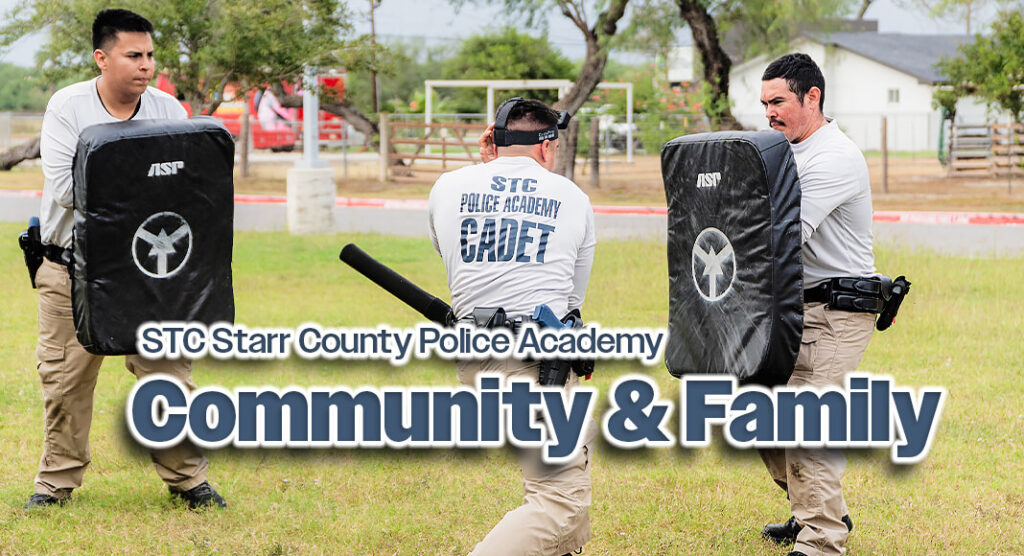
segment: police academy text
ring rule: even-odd
[[[201,323],[152,322],[137,328],[136,341],[139,354],[148,358],[197,358],[208,356],[220,359],[283,359],[295,354],[306,359],[385,359],[396,365],[406,364],[413,357],[424,359],[435,355],[447,359],[461,358],[576,359],[634,359],[651,366],[660,360],[666,335],[665,329],[604,329],[595,324],[586,328],[541,329],[527,323],[516,335],[506,329],[479,329],[465,324],[451,329],[425,323],[410,329],[382,325],[376,328],[324,328],[317,324],[305,324],[294,329],[272,328],[248,328],[242,325],[224,323],[207,326]]]
[[[517,262],[544,262],[549,233],[556,231],[555,226],[523,219],[489,217],[485,218],[467,217],[462,220],[460,228],[460,254],[464,262],[483,262],[509,261],[514,258]],[[498,212],[536,215],[556,220],[562,201],[535,195],[537,179],[527,178],[494,176],[491,185],[493,191],[516,193],[528,193],[532,195],[511,195],[507,197],[491,193],[463,193],[460,200],[460,213],[494,213]],[[536,250],[527,248],[536,241]]]

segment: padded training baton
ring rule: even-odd
[[[430,294],[417,286],[407,279],[373,258],[354,244],[348,244],[340,251],[339,259],[414,309],[428,319],[444,326],[453,326],[455,322],[455,316],[450,306],[442,300]]]

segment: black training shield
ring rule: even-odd
[[[776,131],[707,133],[680,137],[666,144],[662,151],[662,170],[668,206],[668,253],[670,309],[666,364],[675,377],[687,374],[731,374],[744,383],[784,384],[792,372],[802,333],[802,276],[799,181],[791,149],[784,135]]]
[[[136,354],[136,327],[148,321],[232,322],[234,311],[231,267],[233,218],[233,172],[234,144],[228,131],[215,118],[199,117],[188,120],[144,120],[95,125],[82,130],[73,167],[75,220],[74,227],[72,297],[75,327],[79,341],[91,353],[103,355]]]

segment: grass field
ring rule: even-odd
[[[68,506],[29,513],[20,509],[29,496],[42,442],[42,406],[34,355],[36,301],[14,241],[18,225],[1,224],[0,233],[0,439],[0,553],[464,554],[522,497],[514,457],[508,450],[222,450],[211,453],[211,480],[230,503],[229,511],[194,513],[173,503],[153,470],[145,451],[133,444],[124,424],[124,403],[134,380],[117,357],[105,361],[97,388],[92,437],[93,460],[82,487]],[[1018,286],[1024,259],[977,260],[897,251],[878,252],[879,269],[907,274],[915,284],[894,329],[875,336],[861,370],[893,375],[902,386],[942,385],[950,392],[932,451],[922,464],[906,467],[890,465],[888,449],[851,453],[845,491],[856,527],[849,544],[850,554],[1020,554],[1024,548],[1024,349],[1024,295]],[[711,449],[618,450],[600,441],[593,460],[593,539],[584,554],[786,554],[757,537],[763,524],[788,518],[788,502],[771,482],[756,453],[731,449],[719,438]],[[294,326],[313,320],[326,326],[413,325],[418,316],[337,261],[338,248],[352,240],[433,292],[446,293],[443,267],[427,241],[370,236],[292,237],[282,234],[237,234],[234,261],[237,321],[253,327]],[[667,317],[667,269],[663,244],[607,242],[599,245],[585,309],[588,318],[610,327],[665,326]],[[197,361],[194,376],[199,385],[266,386],[455,385],[451,363],[430,360],[396,368],[386,364],[292,360],[266,363]],[[617,376],[633,371],[655,377],[665,398],[677,396],[678,384],[663,368],[620,362],[601,365],[592,384],[599,388],[598,412],[608,407],[607,390]]]

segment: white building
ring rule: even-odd
[[[890,151],[936,151],[942,121],[940,111],[932,107],[932,92],[944,79],[935,67],[941,57],[957,56],[957,46],[972,37],[965,35],[920,35],[868,32],[841,32],[832,34],[808,33],[793,41],[789,51],[807,53],[822,69],[826,83],[824,113],[838,120],[841,127],[862,150],[880,150],[882,117],[886,115],[888,147]],[[732,114],[748,129],[768,129],[760,99],[761,76],[771,58],[762,56],[733,65],[730,77],[730,98],[733,104]],[[986,122],[985,106],[972,101],[962,101],[958,107],[957,122]]]
[[[695,50],[692,45],[674,46],[668,54],[666,61],[667,69],[667,79],[670,84],[689,83],[695,81],[694,68]]]

